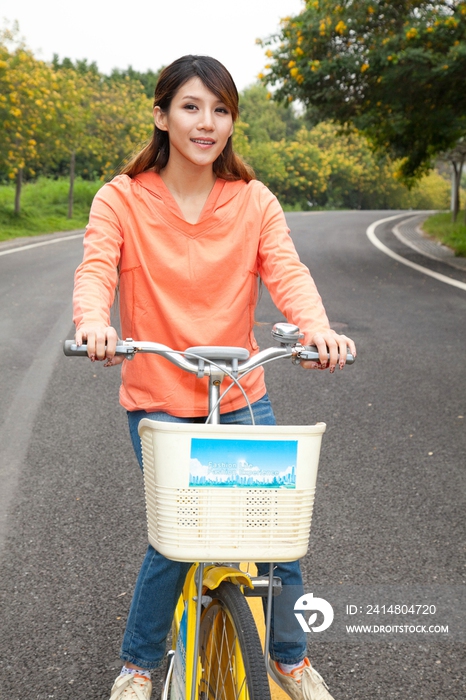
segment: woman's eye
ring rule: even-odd
[[[220,107],[216,109],[217,112],[221,112],[222,113],[227,114],[229,113],[227,109],[228,108]]]
[[[197,109],[196,105],[192,104],[187,104],[183,107],[188,110],[193,110]]]

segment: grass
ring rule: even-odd
[[[27,237],[47,233],[57,232],[84,228],[87,224],[90,205],[95,194],[103,183],[99,181],[86,181],[76,178],[74,192],[74,210],[72,219],[67,219],[68,201],[68,190],[69,184],[67,179],[54,180],[46,178],[39,178],[36,182],[27,183],[23,186],[21,198],[21,211],[19,215],[14,214],[14,204],[15,190],[14,185],[6,185],[0,186],[0,241],[21,237]]]
[[[458,220],[453,224],[451,220],[451,213],[438,213],[428,218],[423,224],[423,228],[425,232],[447,246],[454,250],[457,256],[466,257],[466,224],[462,221]],[[458,218],[462,217],[461,211]]]

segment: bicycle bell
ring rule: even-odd
[[[284,323],[276,323],[273,327],[271,334],[273,338],[284,346],[293,345],[299,342],[304,336],[300,331],[299,327],[293,324],[282,322]]]

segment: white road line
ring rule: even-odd
[[[48,245],[64,241],[71,240],[81,237],[83,237],[83,233],[67,236],[61,237],[35,243],[16,247],[4,251],[0,251],[0,256],[11,254],[19,252],[46,245]]]
[[[395,260],[417,271],[432,277],[437,280],[466,291],[466,283],[453,279],[424,267],[402,257],[383,244],[375,235],[375,229],[382,224],[404,216],[408,219],[415,215],[408,216],[399,214],[394,216],[388,217],[377,221],[371,224],[366,231],[366,234],[371,243],[381,251]]]

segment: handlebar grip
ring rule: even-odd
[[[84,344],[78,347],[74,340],[65,340],[63,344],[63,351],[66,356],[87,356],[87,344]],[[135,351],[133,343],[128,338],[129,342],[118,340],[115,351],[115,355],[123,355],[128,359],[132,359]]]
[[[317,347],[313,345],[309,346],[305,346],[304,350],[299,353],[299,359],[304,360],[319,361],[319,355]],[[352,354],[348,352],[346,359],[346,364],[350,365],[355,362],[355,358]]]
[[[87,356],[87,345],[83,345],[79,347],[76,344],[74,340],[65,340],[63,346],[63,351],[66,356]]]

